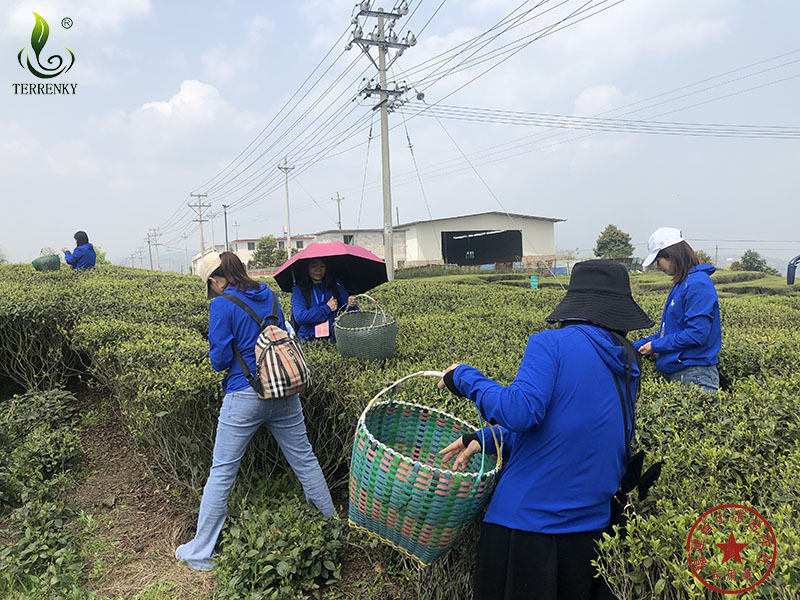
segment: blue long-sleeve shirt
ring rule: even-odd
[[[700,265],[691,269],[683,281],[673,286],[669,294],[664,308],[660,327],[657,333],[634,342],[636,349],[650,341],[652,350],[656,355],[656,368],[663,373],[674,373],[688,366],[710,366],[718,363],[718,356],[721,346],[721,323],[718,297],[710,275],[716,271],[712,265]]]
[[[223,387],[227,393],[251,388],[234,355],[232,343],[235,343],[251,372],[256,375],[255,347],[257,339],[261,332],[259,325],[248,313],[227,298],[218,297],[211,300],[209,312],[209,355],[213,368],[218,371],[230,370],[223,380]],[[257,289],[240,292],[234,287],[227,287],[225,291],[241,299],[262,318],[272,313],[274,293],[264,283]],[[280,303],[278,303],[278,325],[286,331],[286,326]]]
[[[298,339],[307,340],[315,339],[315,326],[321,322],[328,321],[330,338],[334,337],[334,322],[337,311],[331,310],[327,303],[334,295],[334,291],[331,290],[321,281],[311,287],[309,297],[310,303],[307,302],[299,285],[293,286],[291,303],[293,316],[299,327],[297,333]],[[337,280],[335,294],[340,308],[347,305],[348,299],[348,294],[342,283]]]
[[[96,262],[96,253],[92,244],[88,243],[77,247],[73,251],[65,250],[65,261],[75,270],[80,270],[94,267]]]
[[[608,525],[610,514],[609,501],[617,490],[625,468],[625,437],[621,402],[612,373],[617,376],[623,391],[628,357],[626,351],[607,331],[592,325],[572,325],[565,328],[540,332],[530,337],[516,377],[508,387],[486,377],[475,368],[461,365],[454,370],[453,383],[461,393],[473,400],[486,420],[501,426],[507,460],[484,518],[486,522],[524,531],[555,534],[601,530]],[[634,399],[640,370],[634,361],[631,371],[630,398]],[[626,400],[628,436],[632,435],[634,407]],[[494,452],[491,434],[486,432],[486,451]]]

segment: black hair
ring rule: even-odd
[[[77,231],[73,236],[75,240],[77,246],[87,245],[89,242],[86,232],[82,231]]]
[[[334,295],[334,297],[338,297],[337,292],[337,284],[335,275],[326,261],[320,258],[314,260],[321,260],[325,264],[326,270],[322,282]],[[308,268],[306,263],[302,276],[297,279],[297,284],[301,290],[310,291],[313,285],[310,277],[308,273]]]
[[[221,265],[209,276],[224,277],[228,285],[234,286],[238,290],[242,292],[252,289],[258,289],[261,284],[249,277],[243,264],[239,257],[235,254],[231,252],[224,252],[220,254]]]

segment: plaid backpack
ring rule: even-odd
[[[255,347],[257,376],[251,372],[234,342],[232,342],[234,354],[243,373],[249,383],[262,399],[273,399],[287,397],[305,390],[310,382],[309,370],[297,340],[290,338],[288,334],[278,326],[278,302],[277,295],[273,293],[273,304],[271,313],[262,319],[247,304],[232,294],[225,293],[221,295],[234,303],[247,312],[258,324],[261,331]],[[269,319],[274,319],[274,324],[268,324]]]

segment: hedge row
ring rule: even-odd
[[[770,519],[779,535],[779,566],[755,597],[789,598],[800,593],[800,556],[798,552],[797,475],[800,458],[797,393],[800,381],[792,376],[800,340],[800,298],[722,298],[723,326],[722,375],[730,388],[715,398],[660,381],[649,361],[644,364],[644,382],[638,410],[638,443],[653,459],[666,460],[663,476],[631,525],[627,541],[608,539],[603,550],[605,572],[623,598],[670,598],[703,597],[687,568],[682,552],[691,522],[708,508],[727,501],[752,505]],[[60,381],[74,369],[88,371],[111,392],[128,427],[167,472],[195,490],[203,484],[210,459],[221,376],[211,370],[207,357],[207,309],[199,279],[110,267],[87,273],[40,274],[22,266],[0,267],[0,373],[27,385]],[[340,357],[331,343],[307,344],[306,354],[313,371],[313,386],[303,399],[309,435],[331,484],[344,484],[355,422],[368,400],[388,382],[419,369],[440,369],[454,362],[469,362],[500,382],[512,381],[529,335],[545,327],[544,319],[563,296],[562,289],[529,290],[503,285],[485,285],[478,275],[458,278],[398,281],[375,290],[374,296],[395,314],[399,325],[397,352],[391,360],[367,364]],[[447,559],[429,570],[409,575],[430,598],[467,598],[475,538],[474,530]],[[434,389],[432,381],[419,381],[400,393],[429,405],[443,406],[474,423],[475,407]],[[287,471],[269,435],[258,435],[246,456],[243,478],[254,472]],[[662,292],[636,295],[644,310],[658,322],[665,297]],[[37,338],[48,339],[59,348],[57,357],[47,345],[34,343]],[[392,550],[382,550],[390,560],[406,565]],[[23,345],[4,343],[12,333]]]

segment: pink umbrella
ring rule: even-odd
[[[273,276],[282,291],[290,292],[295,282],[308,279],[308,261],[320,258],[324,260],[328,271],[340,280],[350,294],[360,294],[388,281],[385,261],[364,248],[356,245],[349,245],[338,241],[321,243],[313,243],[287,260]]]

